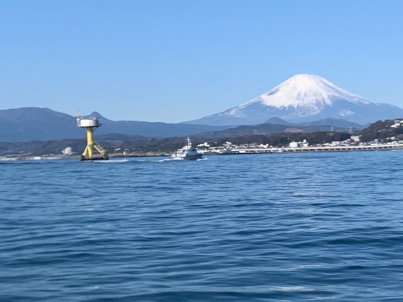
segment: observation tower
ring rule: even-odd
[[[109,160],[108,155],[106,150],[100,146],[97,142],[93,140],[93,131],[102,125],[99,122],[98,118],[89,116],[80,116],[77,110],[77,127],[86,129],[87,137],[87,145],[84,151],[81,156],[81,160],[91,160],[95,159],[100,160]],[[100,153],[100,157],[93,157],[93,147]]]

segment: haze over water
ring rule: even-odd
[[[403,225],[402,221],[403,205],[401,193],[403,174],[402,151],[369,152],[209,156],[200,161],[172,161],[161,158],[134,158],[101,162],[80,162],[76,160],[24,161],[0,162],[0,256],[0,301],[293,301],[324,299],[342,301],[399,301],[403,295]]]

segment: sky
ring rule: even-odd
[[[0,109],[27,107],[44,107],[74,116],[77,109],[84,115],[96,110],[108,119],[175,123],[195,119],[240,105],[264,93],[294,75],[304,73],[319,75],[346,90],[373,102],[393,104],[403,108],[403,0],[303,0],[137,0],[133,1],[73,0],[43,1],[0,0]]]

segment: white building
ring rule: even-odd
[[[353,135],[350,137],[352,141],[356,142],[360,142],[360,135]]]
[[[62,154],[66,155],[70,155],[74,152],[72,152],[72,148],[70,147],[66,147],[63,151],[62,149]]]
[[[306,140],[305,138],[302,142],[290,142],[289,145],[290,148],[297,148],[308,147],[309,145],[309,144]]]

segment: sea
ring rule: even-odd
[[[0,161],[0,301],[302,301],[321,300],[344,301],[403,301],[403,151],[356,152],[331,152],[209,156],[197,161],[173,161],[165,157],[145,157],[117,158],[106,161],[83,162],[71,159]]]

